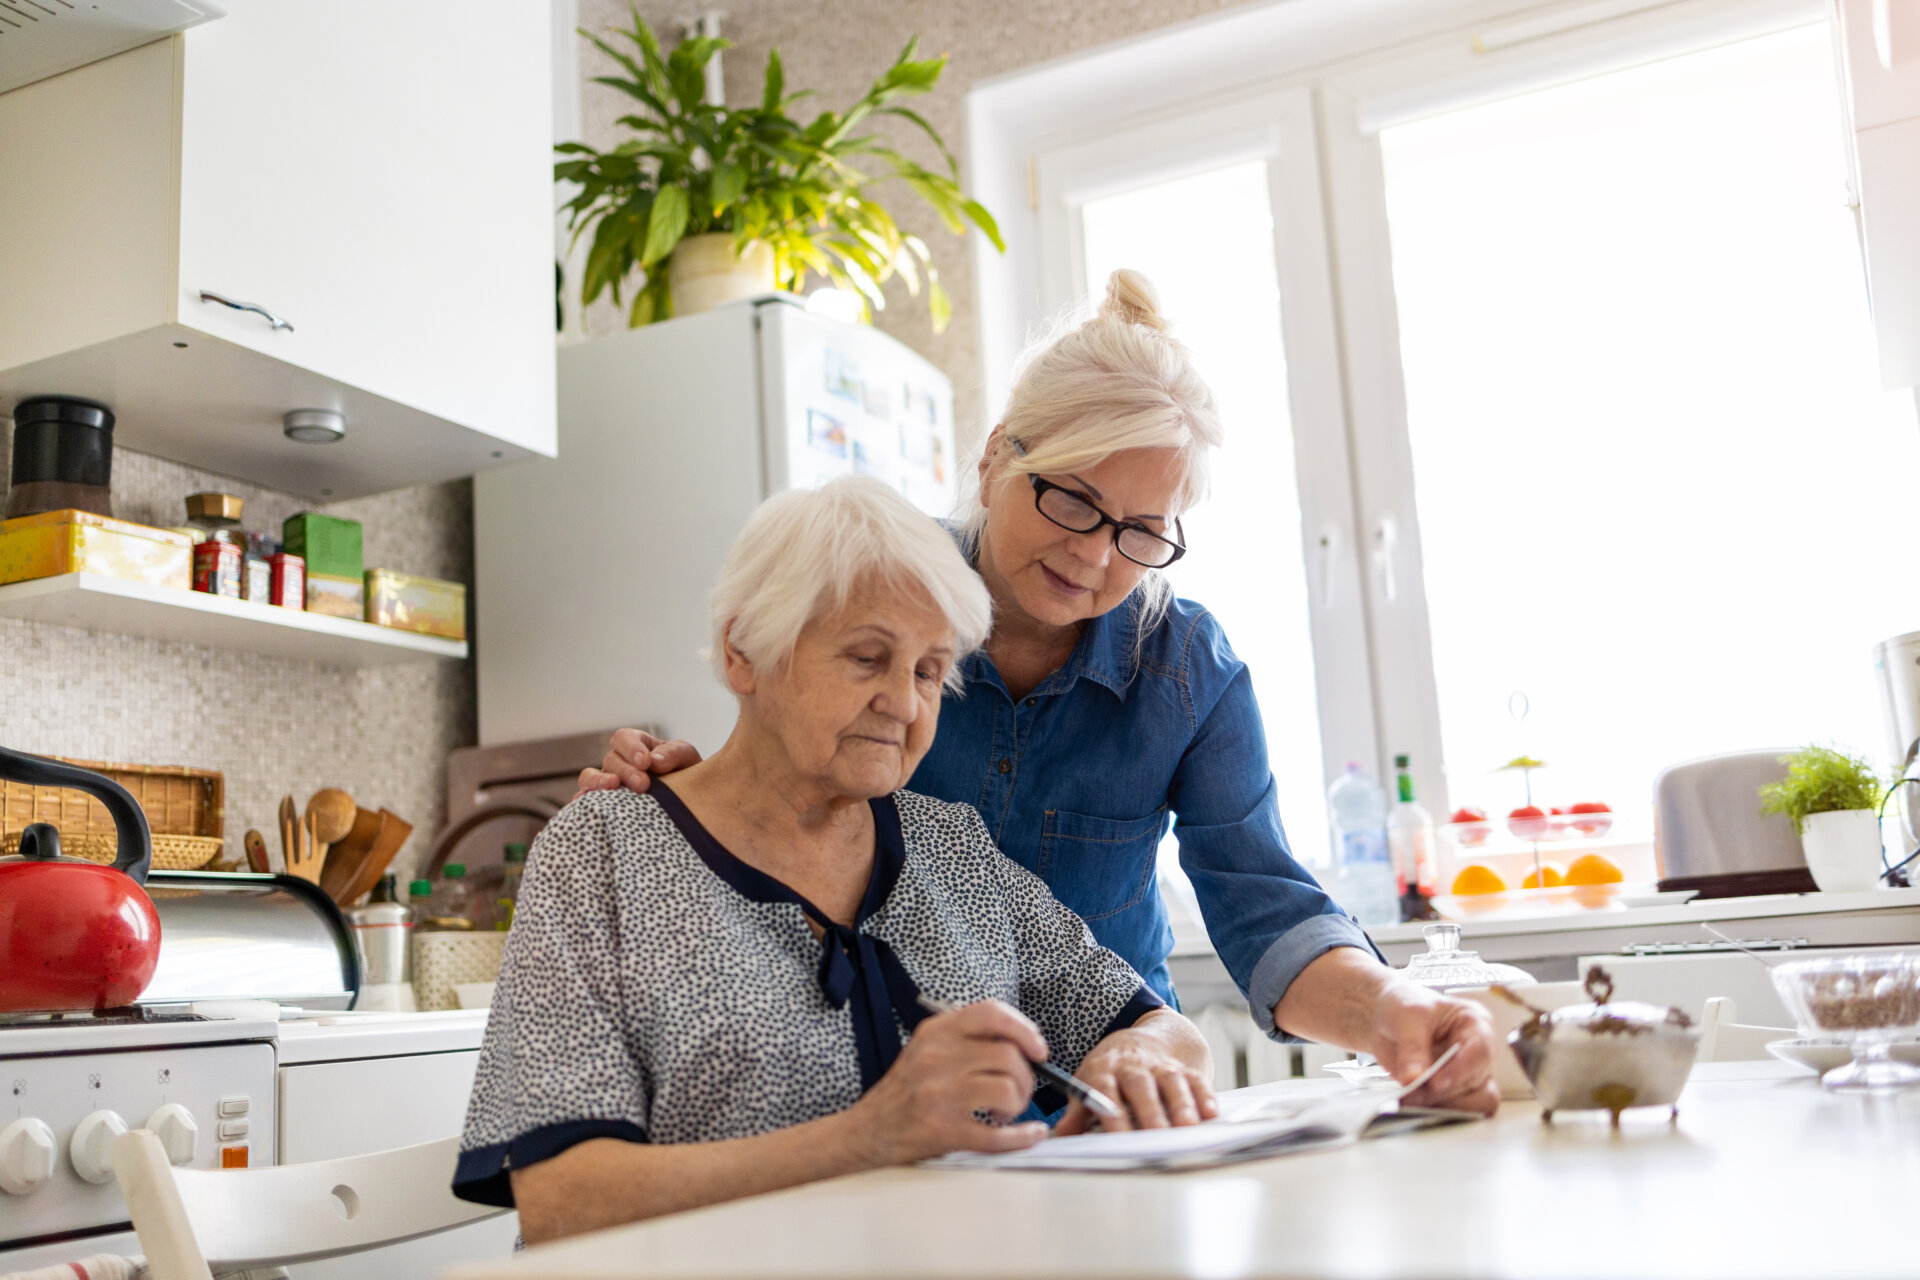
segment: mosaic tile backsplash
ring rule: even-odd
[[[354,672],[239,652],[0,618],[0,744],[28,752],[144,764],[185,764],[225,773],[227,856],[236,856],[245,830],[259,828],[277,850],[275,814],[280,797],[291,792],[299,805],[322,786],[341,786],[368,808],[388,807],[415,827],[393,866],[406,878],[444,821],[445,761],[450,750],[476,741],[477,714],[473,663],[431,661]],[[473,582],[471,482],[412,488],[316,508],[300,498],[121,449],[113,458],[112,495],[115,516],[163,527],[186,523],[183,499],[188,493],[215,489],[244,497],[244,527],[276,531],[287,516],[310,508],[363,521],[366,564],[466,583]],[[0,418],[0,490],[11,458],[11,424]]]

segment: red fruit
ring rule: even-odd
[[[1585,815],[1571,824],[1574,829],[1589,837],[1595,837],[1606,834],[1611,828],[1613,820],[1610,808],[1605,803],[1591,802],[1573,804],[1568,811],[1573,815]]]
[[[1485,843],[1490,836],[1491,828],[1484,811],[1475,807],[1463,807],[1454,811],[1448,820],[1453,829],[1454,838],[1462,847],[1474,847]]]
[[[1456,824],[1472,822],[1483,822],[1487,820],[1487,814],[1482,810],[1475,807],[1463,807],[1454,811],[1448,820],[1451,823]]]
[[[1507,817],[1507,828],[1515,837],[1524,840],[1539,840],[1547,834],[1549,826],[1547,813],[1537,806],[1527,805],[1510,811]]]
[[[1550,815],[1554,815],[1557,816],[1566,814],[1568,811],[1560,807],[1554,807],[1549,810]]]

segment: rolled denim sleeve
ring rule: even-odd
[[[1217,624],[1208,619],[1207,633],[1189,641],[1211,652],[1193,655],[1188,667],[1192,693],[1206,694],[1204,673],[1218,673],[1217,692],[1177,770],[1169,793],[1182,867],[1192,881],[1214,948],[1249,1002],[1254,1021],[1264,1033],[1279,1039],[1272,1012],[1299,973],[1318,956],[1342,946],[1380,955],[1359,925],[1336,904],[1292,854],[1281,822],[1263,726],[1247,667],[1233,655]]]

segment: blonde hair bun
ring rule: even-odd
[[[1157,291],[1145,275],[1135,270],[1123,268],[1114,271],[1109,278],[1105,297],[1098,309],[1098,317],[1103,320],[1110,319],[1141,326],[1163,333],[1170,331],[1170,323],[1160,314],[1160,303]]]

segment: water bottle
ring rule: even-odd
[[[1384,791],[1368,777],[1358,763],[1348,763],[1344,773],[1329,787],[1328,800],[1335,859],[1333,897],[1363,925],[1396,924],[1400,918],[1400,905],[1387,837],[1387,805]]]

